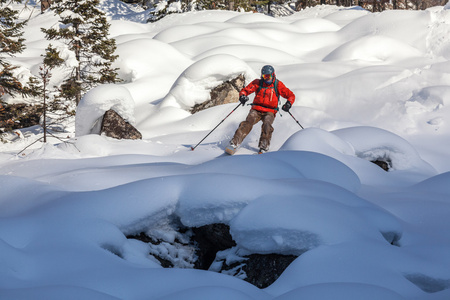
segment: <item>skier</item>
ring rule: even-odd
[[[255,124],[262,120],[261,135],[259,141],[259,153],[268,152],[273,130],[272,125],[278,110],[279,96],[287,99],[286,103],[281,108],[288,113],[295,100],[295,96],[293,92],[286,87],[282,82],[276,79],[274,68],[269,65],[265,65],[261,70],[261,79],[255,79],[248,85],[241,90],[239,100],[243,106],[249,100],[248,96],[255,91],[255,96],[252,104],[252,107],[245,121],[241,122],[233,137],[225,150],[228,154],[233,155],[246,136],[249,134]]]

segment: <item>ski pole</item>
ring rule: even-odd
[[[212,132],[228,118],[242,103],[239,103],[223,120],[202,139],[198,144],[193,147],[191,147],[191,150],[194,151],[196,147],[200,145]]]
[[[289,110],[288,112],[291,116],[302,129],[305,129],[303,127],[291,113]]]

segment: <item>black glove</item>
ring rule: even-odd
[[[289,111],[292,106],[292,105],[289,101],[285,101],[287,102],[282,106],[282,110],[287,111],[285,112],[289,112]]]
[[[242,95],[239,97],[239,101],[240,101],[242,105],[246,105],[244,104],[249,100],[248,96]]]

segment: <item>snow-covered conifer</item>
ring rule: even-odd
[[[30,90],[25,88],[15,76],[14,71],[19,66],[15,66],[6,60],[7,57],[13,57],[15,54],[20,53],[25,49],[23,34],[23,28],[27,21],[19,21],[19,13],[10,6],[11,1],[4,0],[0,0],[0,54],[0,101],[2,100],[2,96],[6,94],[13,96],[15,94],[21,94],[26,95],[30,93]],[[20,0],[12,0],[12,2],[20,3]]]
[[[112,67],[112,63],[116,60],[118,56],[114,54],[116,47],[115,40],[108,38],[108,34],[110,25],[107,20],[105,13],[98,8],[99,0],[55,0],[50,8],[60,17],[59,24],[48,29],[42,28],[48,40],[61,40],[66,47],[65,50],[57,50],[56,48],[50,48],[53,54],[57,58],[65,57],[65,66],[70,70],[68,75],[60,89],[60,96],[66,99],[75,100],[77,105],[81,99],[82,95],[92,88],[103,83],[115,83],[120,81],[116,69]],[[70,52],[62,55],[66,49]],[[75,61],[69,58],[74,57]]]

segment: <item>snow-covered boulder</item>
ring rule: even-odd
[[[94,133],[99,135],[100,131],[101,120],[106,111],[111,109],[120,115],[124,120],[133,125],[135,121],[134,116],[134,101],[128,89],[120,85],[106,84],[94,88],[84,95],[77,107],[75,123],[76,131],[76,136],[81,136]]]
[[[356,156],[370,161],[374,161],[380,158],[391,161],[392,170],[419,170],[422,172],[435,175],[437,173],[432,166],[422,159],[416,149],[407,141],[401,137],[391,132],[379,128],[364,126],[360,126],[337,130],[332,132],[334,134],[351,145],[355,151]]]
[[[297,186],[309,187],[311,192],[304,192],[303,195],[278,197],[274,195],[262,197],[249,203],[230,223],[231,233],[238,246],[252,253],[259,253],[263,254],[272,253],[299,255],[306,251],[325,245],[334,245],[353,240],[373,239],[382,242],[396,243],[402,235],[402,228],[399,222],[395,217],[364,200],[346,191],[328,184],[309,181],[298,181]],[[320,194],[325,191],[331,192],[328,197]]]
[[[391,184],[395,178],[401,180],[406,184],[413,184],[432,176],[436,175],[437,171],[427,162],[421,158],[419,154],[410,143],[401,137],[393,133],[383,129],[366,126],[360,126],[341,129],[329,132],[325,130],[317,128],[309,128],[297,132],[287,139],[279,150],[288,151],[296,150],[316,152],[329,156],[341,162],[355,172],[362,184]],[[380,174],[383,170],[372,163],[377,161],[386,162],[390,171],[386,174]]]
[[[196,105],[191,109],[191,113],[195,113],[208,108],[219,105],[230,103],[238,102],[240,90],[245,86],[245,79],[243,75],[239,75],[239,76],[233,79],[229,80],[214,88],[210,93],[210,100]]]
[[[212,55],[195,63],[185,70],[176,81],[167,95],[160,104],[161,108],[171,106],[184,109],[189,111],[194,105],[202,103],[210,99],[210,91],[224,82],[235,78],[243,74],[247,83],[255,78],[259,77],[243,60],[231,55]]]

